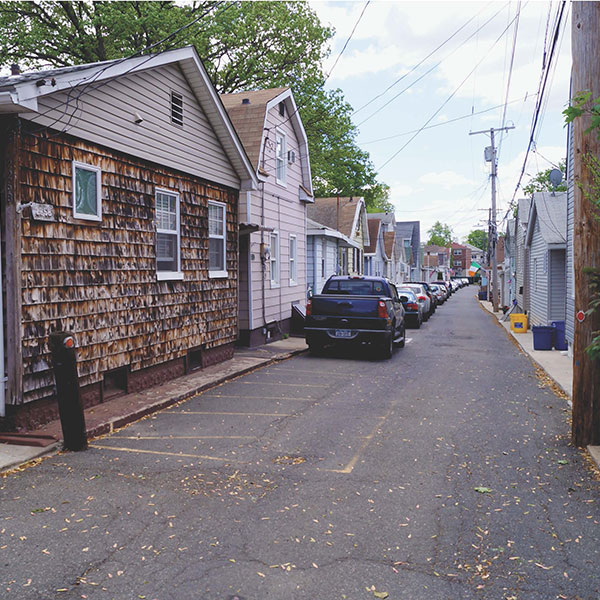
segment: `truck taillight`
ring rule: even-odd
[[[307,301],[306,308],[306,315],[309,316],[312,314],[312,299],[310,299]]]
[[[386,304],[384,301],[380,300],[379,302],[378,300],[378,317],[387,319],[389,317]]]

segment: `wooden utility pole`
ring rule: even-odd
[[[598,183],[591,172],[588,157],[600,160],[600,142],[595,131],[584,133],[590,125],[590,115],[584,115],[573,120],[574,209],[573,259],[574,265],[575,311],[587,311],[591,299],[590,276],[582,271],[585,266],[600,270],[600,212],[587,195],[598,189]],[[600,311],[597,310],[582,321],[575,323],[573,354],[573,402],[572,441],[576,446],[600,445],[600,359],[592,360],[585,351],[592,339],[593,331],[600,331]],[[577,1],[572,3],[572,96],[579,92],[590,91],[594,100],[600,96],[600,3]]]

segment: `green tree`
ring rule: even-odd
[[[449,247],[453,240],[453,233],[451,228],[447,224],[443,224],[439,221],[436,222],[427,232],[429,237],[428,238],[427,245],[435,245],[445,247]]]
[[[553,185],[550,183],[549,174],[555,167],[540,172],[530,180],[528,184],[523,187],[523,192],[528,196],[532,196],[534,192],[550,191],[548,192],[557,191],[566,191],[567,189],[566,180],[554,189]],[[558,168],[564,175],[566,168],[566,159],[562,159],[558,164]]]
[[[64,1],[39,0],[32,2],[0,2],[0,67],[17,61],[24,67],[55,67],[121,58],[145,51],[151,47],[152,52],[193,44],[201,57],[217,91],[222,93],[287,86],[292,88],[307,135],[315,193],[324,197],[337,193],[349,196],[363,196],[369,209],[379,210],[389,205],[389,188],[377,180],[377,174],[367,152],[359,148],[356,142],[357,130],[351,119],[353,109],[346,101],[341,90],[326,90],[322,62],[329,54],[328,43],[335,31],[331,28],[324,27],[308,3],[296,1],[268,2],[194,2],[181,5],[171,1],[141,2]]]
[[[480,249],[485,250],[487,246],[488,235],[486,231],[478,229],[479,230],[474,230],[469,233],[466,239],[467,243]]]

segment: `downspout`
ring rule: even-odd
[[[5,371],[4,342],[4,320],[3,316],[4,312],[3,305],[3,286],[2,263],[1,238],[1,230],[0,232],[0,417],[5,417],[6,415],[5,388],[7,379]]]

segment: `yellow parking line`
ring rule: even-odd
[[[182,414],[189,415],[187,414],[202,415],[218,415],[241,416],[254,416],[277,417],[287,417],[292,416],[291,414],[277,413],[256,413],[234,412],[222,412],[200,411],[174,411],[170,414]]]
[[[269,382],[247,381],[240,382],[244,384],[269,385],[289,386],[294,387],[305,387],[324,388],[329,387],[329,385],[309,384],[299,384],[289,383]]]
[[[172,436],[119,436],[118,439],[139,440],[190,440],[213,439],[256,439],[256,436],[184,436]]]
[[[254,400],[281,400],[304,401],[313,401],[317,399],[311,398],[300,398],[280,397],[260,396],[256,397],[248,396],[226,395],[216,394],[214,395],[203,395],[204,398],[214,398]]]
[[[127,448],[121,447],[115,447],[91,444],[91,447],[98,449],[110,450],[124,452],[148,454],[168,456],[179,457],[204,459],[205,460],[223,461],[231,463],[242,463],[242,461],[227,458],[210,456],[170,452]]]

